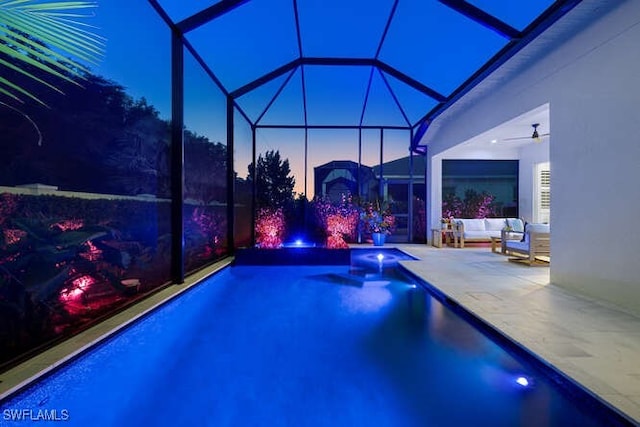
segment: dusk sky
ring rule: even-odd
[[[434,0],[400,0],[385,40],[378,54],[380,60],[446,97],[509,40]],[[189,40],[230,92],[299,56],[292,0],[253,0],[187,34]],[[90,21],[107,40],[104,60],[93,72],[122,84],[134,98],[144,97],[168,119],[170,110],[170,35],[168,29],[146,0],[98,0],[96,15]],[[412,125],[438,102],[391,76],[365,66],[304,66],[308,124],[333,125],[358,125],[362,114],[364,125],[407,125],[393,97],[397,97]],[[341,57],[374,58],[394,0],[298,0],[303,55],[311,57]],[[226,141],[225,98],[190,56],[185,57],[185,123],[188,128],[215,141]],[[313,190],[313,167],[334,160],[357,160],[357,131],[309,131],[308,192]],[[258,153],[275,148],[290,160],[297,181],[296,192],[303,192],[303,130],[259,130],[258,135]],[[260,124],[303,124],[302,70],[297,69]],[[520,30],[553,2],[549,0],[514,1],[510,0],[475,0],[470,2],[503,20]],[[286,74],[237,100],[251,120],[256,120],[288,76]],[[159,0],[167,13],[177,22],[211,4],[211,0]],[[409,133],[385,132],[385,162],[408,155]],[[364,133],[363,163],[373,165],[378,161],[377,130]],[[250,128],[237,116],[236,137],[241,144],[250,142]],[[239,150],[236,170],[240,176],[246,176],[247,153]],[[370,76],[372,81],[365,114],[362,109]],[[388,90],[385,79],[393,91],[393,96]]]

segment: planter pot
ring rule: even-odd
[[[386,238],[386,234],[384,233],[372,233],[373,245],[376,246],[383,246],[385,242]]]

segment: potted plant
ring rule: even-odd
[[[371,234],[373,242],[375,246],[382,246],[385,242],[386,236],[391,234],[395,226],[395,217],[391,212],[388,204],[377,201],[366,203],[363,207],[360,218],[364,231]]]

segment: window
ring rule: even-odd
[[[534,212],[534,222],[541,223],[549,223],[550,219],[550,205],[551,201],[550,180],[550,163],[548,162],[537,164],[535,169],[536,179],[536,185],[534,201],[535,201]]]

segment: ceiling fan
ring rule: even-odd
[[[504,138],[503,141],[526,140],[531,140],[534,142],[541,142],[543,138],[548,136],[551,134],[549,133],[540,134],[537,129],[540,125],[539,123],[535,123],[531,125],[533,128],[533,132],[531,136],[516,137],[510,138]]]

